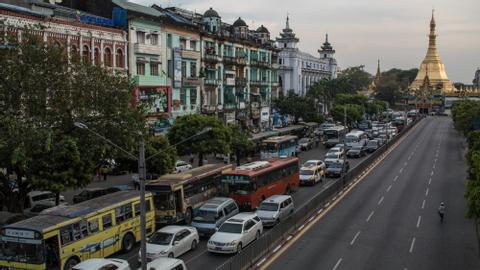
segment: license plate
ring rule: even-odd
[[[222,250],[222,248],[220,247],[215,247],[216,250]]]

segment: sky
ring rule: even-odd
[[[290,18],[290,26],[300,40],[298,47],[303,51],[316,55],[328,31],[330,43],[335,47],[338,65],[342,68],[353,66],[364,65],[367,72],[375,74],[378,58],[381,62],[381,70],[387,70],[393,68],[409,69],[418,68],[426,53],[428,42],[429,24],[433,7],[437,24],[437,45],[448,75],[452,81],[471,84],[476,70],[480,67],[480,0],[307,0],[129,0],[144,5],[159,4],[163,7],[175,6],[202,13],[211,7],[216,10],[225,22],[233,23],[240,15],[253,30],[263,24],[269,29],[272,39],[276,38],[284,27],[287,14]]]

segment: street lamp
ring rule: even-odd
[[[147,270],[146,247],[146,220],[145,197],[145,188],[146,166],[146,161],[151,159],[162,153],[166,150],[177,146],[196,137],[208,133],[213,129],[210,127],[204,128],[203,130],[173,145],[171,145],[162,151],[160,151],[153,155],[145,159],[145,147],[143,137],[139,143],[139,155],[138,157],[124,149],[105,137],[91,129],[83,123],[79,122],[75,122],[74,126],[87,131],[91,133],[100,138],[109,144],[113,146],[127,155],[138,162],[138,168],[140,187],[140,207],[141,215],[140,213],[141,233],[141,270]]]

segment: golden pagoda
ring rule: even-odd
[[[440,58],[436,44],[436,25],[434,16],[434,12],[432,9],[432,16],[430,24],[429,44],[426,56],[420,66],[419,71],[413,83],[409,87],[412,93],[416,93],[420,90],[425,88],[424,82],[425,78],[429,78],[429,83],[432,89],[439,90],[441,94],[448,93],[455,91],[455,88],[453,84],[448,78],[445,67]]]

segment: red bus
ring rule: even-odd
[[[259,204],[265,199],[273,195],[286,194],[290,193],[298,189],[299,183],[299,162],[298,158],[293,157],[289,158],[265,161],[258,161],[245,164],[234,169],[227,170],[222,173],[222,191],[235,200],[242,209],[256,209]]]

